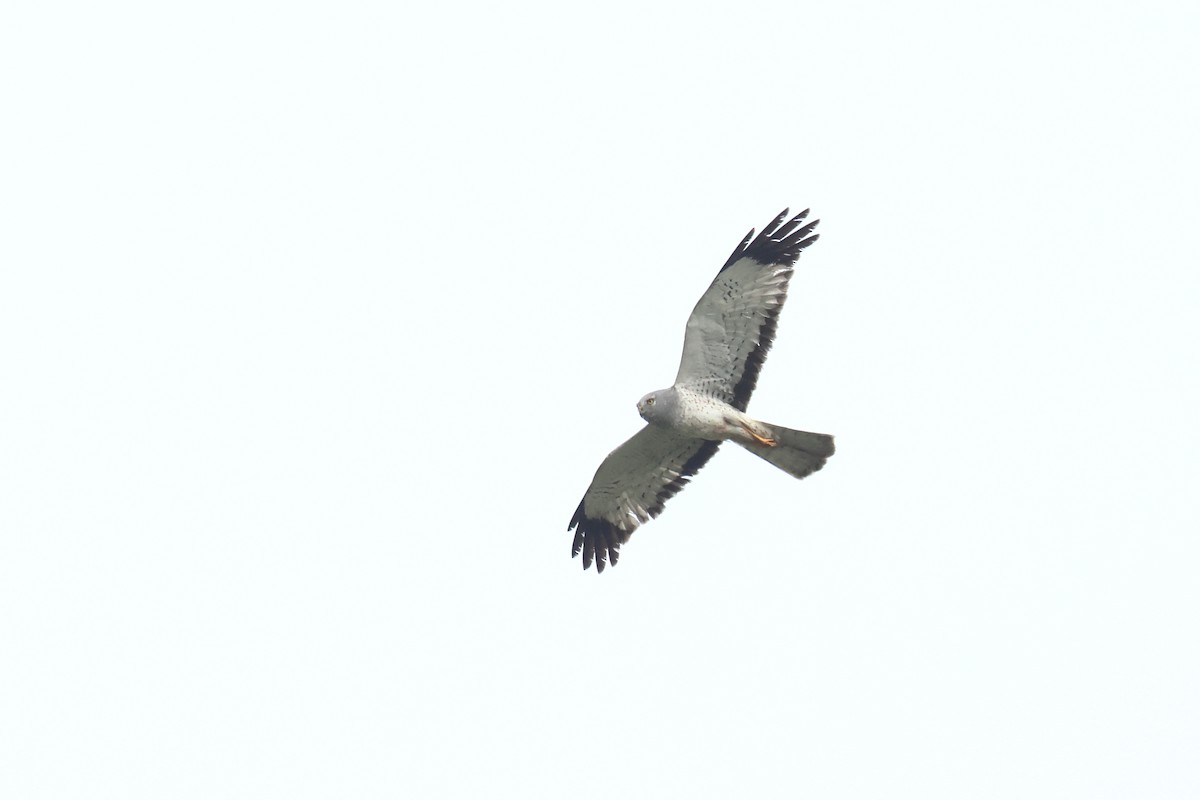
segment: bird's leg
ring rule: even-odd
[[[767,436],[760,435],[748,426],[744,424],[740,427],[757,442],[762,445],[770,447],[776,445],[776,440]]]

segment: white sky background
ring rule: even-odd
[[[7,4],[0,17],[0,217],[0,795],[13,798],[448,797],[1192,798],[1200,794],[1199,374],[1200,14],[1192,3],[791,3],[757,5],[553,6],[342,4]],[[741,236],[788,205],[822,218],[820,242],[804,253],[750,412],[769,421],[837,435],[839,452],[822,472],[800,483],[729,446],[598,576],[570,558],[566,525],[601,458],[639,427],[634,401],[674,378],[687,313]]]

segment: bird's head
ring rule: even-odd
[[[648,422],[655,423],[666,423],[666,407],[672,398],[669,390],[660,390],[646,394],[637,403],[638,411],[641,417]]]

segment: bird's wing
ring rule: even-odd
[[[575,531],[571,555],[583,554],[583,569],[588,569],[595,559],[597,572],[603,572],[607,561],[616,564],[620,546],[627,541],[637,527],[660,513],[666,501],[680,491],[689,480],[717,451],[719,442],[681,436],[664,428],[648,425],[609,454],[599,467],[567,529]]]
[[[688,321],[681,362],[675,384],[698,388],[744,411],[775,335],[778,317],[784,302],[794,265],[802,250],[817,240],[818,234],[811,233],[819,221],[804,223],[808,209],[785,222],[788,212],[786,208],[756,239],[753,228],[734,251],[695,307]]]

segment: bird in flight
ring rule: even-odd
[[[598,573],[618,561],[620,548],[638,527],[661,512],[666,501],[680,491],[710,459],[723,441],[730,440],[798,479],[819,470],[834,452],[833,436],[793,430],[753,419],[744,413],[773,340],[792,273],[801,251],[816,241],[817,220],[805,223],[808,209],[789,219],[786,208],[756,238],[753,228],[738,245],[696,305],[688,321],[680,366],[673,386],[648,393],[636,405],[647,425],[604,459],[572,518],[567,531],[575,530],[571,556],[583,555],[584,570],[595,563]]]

